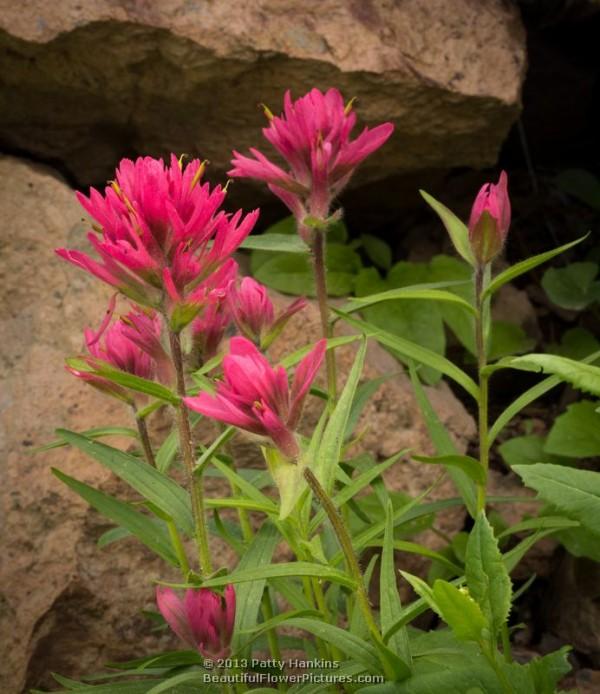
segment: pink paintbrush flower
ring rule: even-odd
[[[326,347],[326,340],[320,340],[298,365],[290,388],[286,371],[282,366],[273,367],[252,342],[243,337],[231,338],[229,354],[223,359],[223,370],[224,380],[217,385],[217,394],[213,396],[204,392],[195,397],[188,397],[184,399],[187,406],[204,415],[240,428],[258,436],[269,439],[288,458],[295,459],[299,453],[299,447],[294,433],[300,418],[305,398],[322,362]]]
[[[83,332],[88,355],[83,357],[91,368],[103,363],[115,368],[145,379],[151,379],[159,373],[167,384],[172,380],[170,360],[161,343],[162,326],[160,316],[153,312],[147,312],[137,308],[112,323],[116,304],[116,294],[111,300],[104,319],[96,332],[89,328]],[[68,370],[74,375],[88,382],[99,389],[129,402],[131,398],[125,389],[103,377],[69,366]]]
[[[230,644],[234,628],[236,608],[236,597],[233,585],[229,585],[225,588],[223,596],[208,589],[187,589],[182,600],[170,587],[156,587],[156,602],[163,617],[175,634],[204,657],[216,660],[230,656]]]
[[[235,281],[230,284],[227,297],[228,305],[237,328],[242,334],[264,350],[268,347],[281,332],[290,318],[307,305],[306,299],[300,298],[291,303],[289,307],[276,317],[273,304],[268,294],[266,287],[250,277],[244,277],[237,288]]]
[[[502,171],[497,184],[487,183],[480,189],[472,208],[468,226],[470,243],[475,257],[479,263],[486,264],[495,258],[502,249],[508,232],[511,220],[511,207],[508,192],[508,184],[506,172]]]
[[[352,109],[352,101],[345,106],[341,93],[336,89],[330,89],[323,93],[316,88],[294,102],[289,91],[284,96],[284,113],[276,118],[265,109],[270,121],[262,133],[284,159],[289,168],[285,170],[268,159],[259,150],[251,148],[251,158],[235,151],[229,176],[262,179],[292,212],[300,223],[307,216],[324,221],[329,215],[332,202],[348,182],[357,166],[369,155],[383,145],[392,134],[394,127],[391,123],[385,123],[371,129],[366,128],[352,141],[350,135],[356,123],[356,116]],[[309,231],[305,230],[304,236],[308,237]]]
[[[111,285],[138,303],[159,308],[166,292],[171,301],[187,302],[186,315],[190,313],[189,306],[201,302],[206,294],[197,287],[210,282],[213,275],[237,248],[252,229],[258,216],[257,210],[243,217],[241,210],[231,216],[220,209],[227,192],[219,186],[212,188],[200,182],[204,167],[197,159],[185,166],[173,154],[168,166],[160,159],[141,157],[134,162],[123,158],[116,173],[116,180],[105,189],[104,195],[92,188],[88,197],[78,192],[79,202],[96,221],[95,232],[89,232],[88,238],[99,259],[95,259],[77,250],[57,249],[59,255]]]

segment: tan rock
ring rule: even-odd
[[[361,118],[370,123],[391,119],[398,129],[392,141],[363,170],[361,180],[378,180],[398,171],[492,165],[508,130],[518,114],[525,63],[525,38],[517,8],[500,0],[443,0],[390,2],[386,0],[257,0],[193,2],[166,0],[161,3],[65,0],[18,3],[0,0],[1,56],[0,63],[0,132],[5,145],[62,163],[81,183],[100,183],[110,177],[119,158],[130,153],[189,153],[210,159],[219,177],[227,170],[231,150],[259,144],[264,118],[256,104],[263,102],[278,110],[287,87],[297,96],[312,87],[338,86],[348,98],[356,95]]]

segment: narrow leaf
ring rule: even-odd
[[[366,337],[372,337],[381,343],[395,350],[404,356],[431,367],[453,379],[460,385],[474,398],[478,399],[478,388],[474,381],[464,372],[443,356],[415,343],[385,331],[370,323],[352,317],[334,308],[335,313],[339,315],[348,323],[361,330]]]
[[[549,251],[537,255],[519,262],[512,266],[495,277],[484,291],[483,298],[493,295],[500,287],[545,262],[562,253],[585,240],[589,234],[586,235],[576,240]]]
[[[189,495],[182,487],[156,469],[134,457],[119,450],[67,430],[59,429],[56,434],[64,438],[67,442],[86,453],[109,469],[135,489],[146,499],[152,502],[165,513],[174,519],[175,524],[189,536],[194,536],[194,526]]]
[[[444,225],[449,235],[456,250],[470,265],[474,266],[475,262],[469,241],[468,230],[464,223],[445,206],[423,190],[418,191],[432,209],[437,213]]]

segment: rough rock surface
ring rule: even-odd
[[[0,191],[2,218],[11,222],[2,228],[1,303],[2,336],[0,431],[2,446],[2,499],[4,526],[0,544],[2,567],[0,606],[0,642],[5,646],[0,668],[3,694],[16,694],[31,686],[51,686],[50,671],[73,676],[99,669],[106,660],[125,659],[156,651],[161,645],[140,611],[154,604],[149,577],[169,577],[162,564],[134,540],[126,540],[127,551],[117,544],[98,550],[96,540],[110,525],[49,473],[52,466],[125,499],[131,493],[102,467],[77,452],[63,448],[32,455],[31,449],[53,439],[53,430],[61,425],[79,431],[101,424],[131,426],[127,410],[69,375],[61,366],[65,356],[80,352],[82,326],[98,323],[110,291],[54,256],[52,249],[59,245],[82,246],[85,227],[72,191],[49,170],[9,158],[0,159],[0,175],[5,183]],[[430,452],[425,429],[404,374],[383,384],[358,425],[368,427],[360,446],[384,457],[404,447]],[[435,407],[463,450],[474,431],[473,421],[446,386],[428,390]],[[389,487],[416,495],[430,485],[436,471],[407,460],[388,471]],[[303,317],[297,315],[272,353],[276,358],[318,337],[316,309],[311,306]],[[375,347],[370,352],[364,378],[398,370],[397,362]],[[440,519],[441,528],[451,531],[462,526],[462,511]],[[238,437],[237,450],[246,465],[257,448]],[[353,356],[353,347],[340,350],[342,385]],[[214,545],[221,565],[232,565],[233,555],[219,544]],[[446,481],[434,493],[433,498],[455,494]],[[306,425],[317,416],[320,401],[307,408]],[[131,444],[125,438],[112,443],[125,447]]]
[[[278,110],[285,88],[299,95],[312,86],[338,86],[348,97],[357,96],[360,115],[366,122],[393,121],[397,129],[392,141],[362,170],[361,180],[378,180],[393,172],[461,166],[484,166],[494,163],[499,146],[519,112],[525,65],[525,39],[517,8],[501,0],[443,0],[390,2],[385,0],[256,0],[164,1],[156,4],[145,0],[60,0],[50,3],[39,0],[23,3],[0,0],[0,140],[9,151],[29,153],[49,162],[61,162],[80,184],[101,183],[111,176],[118,158],[127,154],[185,152],[210,159],[218,176],[227,170],[231,148],[244,149],[259,142],[264,118],[256,103],[263,102]]]

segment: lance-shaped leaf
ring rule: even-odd
[[[446,229],[456,250],[470,265],[475,266],[475,261],[469,240],[469,233],[465,224],[445,206],[423,190],[418,191],[432,209],[438,214]]]

